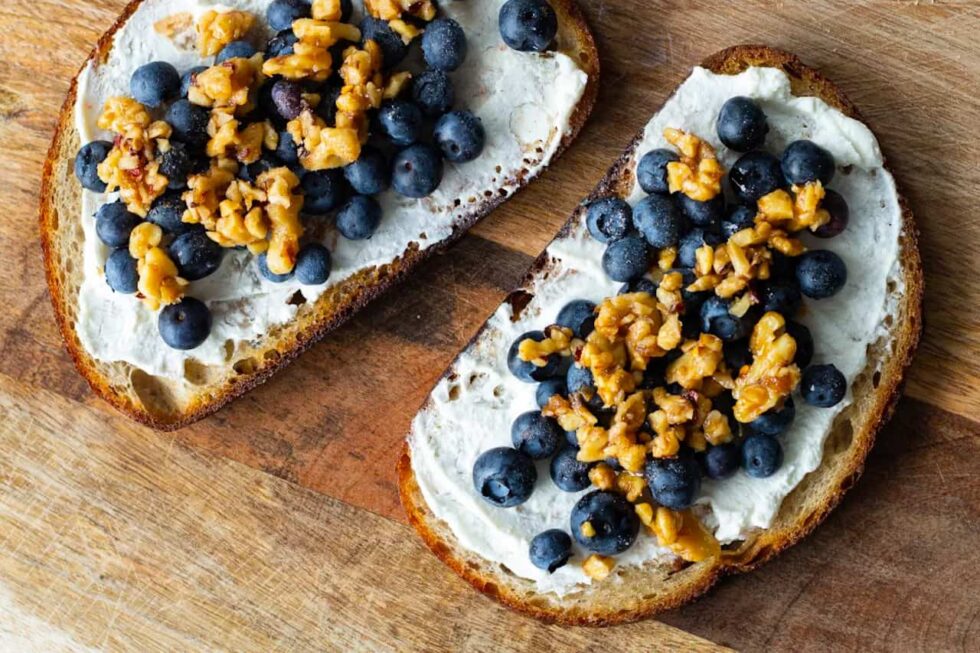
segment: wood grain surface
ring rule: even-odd
[[[470,235],[269,382],[220,413],[175,435],[164,436],[127,422],[95,399],[64,353],[44,286],[36,228],[37,190],[42,159],[68,81],[124,1],[11,0],[0,6],[0,181],[0,251],[8,273],[0,277],[0,647],[11,650],[100,648],[141,650],[374,648],[573,649],[695,648],[703,643],[684,631],[741,649],[888,650],[980,650],[980,483],[975,462],[980,454],[980,289],[975,257],[980,241],[975,189],[980,185],[980,44],[980,4],[872,2],[582,1],[600,44],[604,74],[597,110],[576,145],[543,178],[480,224]],[[636,132],[697,61],[720,48],[739,42],[763,42],[789,49],[834,78],[861,109],[879,139],[919,221],[926,274],[926,332],[897,416],[880,439],[864,477],[835,514],[809,539],[753,575],[727,580],[700,602],[656,621],[598,632],[550,629],[511,614],[475,595],[426,555],[404,524],[393,480],[397,447],[415,411],[439,375]]]

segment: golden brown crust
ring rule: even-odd
[[[411,523],[434,554],[478,590],[519,611],[549,622],[596,626],[635,621],[678,606],[700,596],[725,575],[752,570],[808,535],[829,513],[862,473],[864,461],[881,427],[890,417],[901,391],[904,374],[913,357],[922,329],[923,274],[917,243],[918,231],[906,200],[899,198],[902,211],[901,260],[905,289],[888,349],[868,353],[880,366],[868,369],[854,384],[856,403],[837,420],[824,448],[824,462],[785,499],[773,525],[715,559],[670,570],[634,586],[634,594],[588,601],[564,601],[534,593],[532,583],[498,568],[486,569],[478,557],[459,547],[448,527],[431,513],[422,496],[411,466],[410,450],[406,441],[398,463],[400,496]],[[794,94],[817,96],[851,117],[860,118],[856,108],[833,83],[790,53],[758,44],[731,47],[707,58],[702,65],[716,73],[735,74],[750,66],[778,67],[791,77]],[[639,135],[591,194],[590,199],[615,193],[626,196],[632,186],[632,162]],[[532,266],[524,286],[548,266],[548,258],[543,254]],[[527,291],[519,290],[506,299],[518,309],[527,303]],[[565,234],[580,220],[581,207],[558,234]],[[654,572],[649,567],[630,572],[634,581]],[[607,593],[605,588],[593,586],[585,592]],[[652,591],[662,583],[662,592]]]
[[[66,182],[55,168],[68,164],[68,147],[74,134],[73,112],[77,89],[77,74],[72,82],[59,116],[58,126],[43,169],[39,220],[47,280],[57,320],[68,350],[77,368],[96,393],[119,410],[138,421],[161,430],[175,430],[207,416],[269,378],[330,331],[343,323],[372,300],[403,279],[420,263],[459,239],[469,228],[508,198],[497,196],[478,204],[467,214],[458,217],[451,235],[439,244],[422,251],[411,244],[399,259],[387,265],[363,271],[332,288],[323,295],[295,328],[286,329],[273,348],[259,352],[257,365],[246,374],[233,374],[220,383],[203,387],[183,406],[176,410],[152,410],[137,398],[114,387],[103,365],[91,357],[79,341],[73,320],[65,306],[70,294],[62,277],[64,262],[58,255],[59,222],[58,185]],[[582,13],[574,0],[552,0],[559,17],[559,48],[575,59],[590,78],[570,120],[570,131],[563,138],[553,159],[561,155],[577,136],[592,110],[598,90],[599,60],[595,42]],[[100,39],[80,71],[93,59],[104,61],[111,49],[113,37],[143,0],[131,0],[115,23]],[[533,176],[521,176],[515,180],[519,189],[532,180]],[[78,183],[72,178],[66,183]]]

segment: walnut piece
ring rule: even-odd
[[[750,349],[753,355],[753,363],[743,370],[735,381],[733,396],[736,400],[734,414],[736,420],[742,423],[750,422],[769,410],[778,406],[789,396],[800,380],[800,371],[793,361],[796,353],[796,342],[785,330],[785,320],[779,313],[769,312],[764,315],[754,327],[750,340]]]
[[[708,201],[721,193],[721,183],[725,170],[718,160],[714,149],[710,144],[693,134],[667,127],[664,131],[664,138],[680,151],[680,161],[667,163],[668,182],[670,193],[681,192],[696,201]]]
[[[196,24],[196,30],[198,34],[198,46],[201,56],[207,57],[215,55],[229,43],[244,38],[255,23],[255,16],[249,12],[237,10],[224,11],[208,10],[201,15]]]

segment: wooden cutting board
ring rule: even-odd
[[[0,648],[6,650],[231,650],[380,649],[562,650],[707,649],[714,642],[743,649],[980,651],[980,486],[976,462],[980,457],[980,220],[978,216],[980,95],[980,5],[882,2],[583,2],[602,52],[603,82],[596,111],[578,143],[545,176],[478,226],[467,237],[269,382],[220,413],[177,434],[161,435],[125,420],[93,396],[64,353],[44,285],[35,220],[41,162],[68,82],[97,38],[123,6],[122,0],[8,0],[0,10],[0,181],[0,250],[7,272],[0,279]],[[715,50],[741,42],[762,42],[789,49],[834,78],[858,105],[876,132],[919,221],[927,278],[925,338],[896,417],[882,435],[860,483],[814,536],[752,575],[726,580],[703,600],[655,621],[597,631],[548,627],[520,617],[475,594],[424,551],[404,522],[395,487],[395,453],[416,409],[448,362],[511,288],[570,212],[693,64]]]

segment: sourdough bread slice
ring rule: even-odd
[[[73,117],[80,80],[74,77],[59,117],[58,126],[44,167],[40,203],[40,227],[47,279],[57,319],[68,349],[76,365],[98,395],[134,419],[162,430],[175,429],[204,417],[270,377],[315,342],[404,277],[421,262],[447,246],[540,172],[515,161],[516,178],[506,180],[511,193],[490,193],[454,212],[451,235],[426,249],[412,241],[401,255],[387,264],[366,268],[325,291],[317,300],[300,306],[293,321],[273,327],[264,337],[240,345],[226,365],[197,365],[191,359],[181,380],[154,375],[126,362],[97,360],[82,344],[77,329],[82,271],[83,233],[80,218],[82,189],[72,173],[73,158],[81,144]],[[595,44],[583,15],[573,0],[551,0],[559,19],[558,50],[567,55],[589,76],[586,87],[570,118],[569,129],[561,138],[556,157],[574,140],[592,110],[598,86],[599,62]],[[143,0],[132,0],[115,23],[100,39],[83,68],[91,61],[105,62],[113,46],[113,37],[137,11]],[[471,50],[470,57],[481,56]]]
[[[857,480],[876,434],[889,417],[900,393],[903,377],[920,337],[923,281],[915,223],[906,202],[899,196],[902,226],[899,247],[900,276],[904,287],[891,316],[887,333],[869,348],[866,366],[851,386],[854,402],[838,415],[824,444],[820,466],[804,478],[781,503],[772,525],[724,548],[722,556],[693,564],[679,561],[623,567],[613,579],[588,585],[563,597],[538,591],[535,582],[514,574],[505,567],[464,548],[448,524],[436,516],[424,498],[413,465],[411,448],[407,440],[398,464],[401,499],[410,520],[429,548],[443,561],[477,589],[515,609],[544,620],[579,625],[606,625],[644,618],[695,599],[726,574],[749,571],[806,536],[834,508],[846,490]],[[764,46],[733,46],[708,58],[701,66],[717,74],[737,74],[752,66],[777,68],[788,74],[794,96],[816,96],[847,116],[860,119],[856,108],[832,82],[791,54]],[[641,133],[609,171],[589,199],[612,195],[629,197],[634,185],[635,154]],[[506,299],[516,315],[521,313],[537,283],[546,284],[551,261],[547,251],[535,262],[522,287]],[[559,233],[559,239],[581,223],[583,208],[579,208]],[[424,412],[433,404],[431,397],[422,408]],[[454,374],[456,362],[446,373]]]

